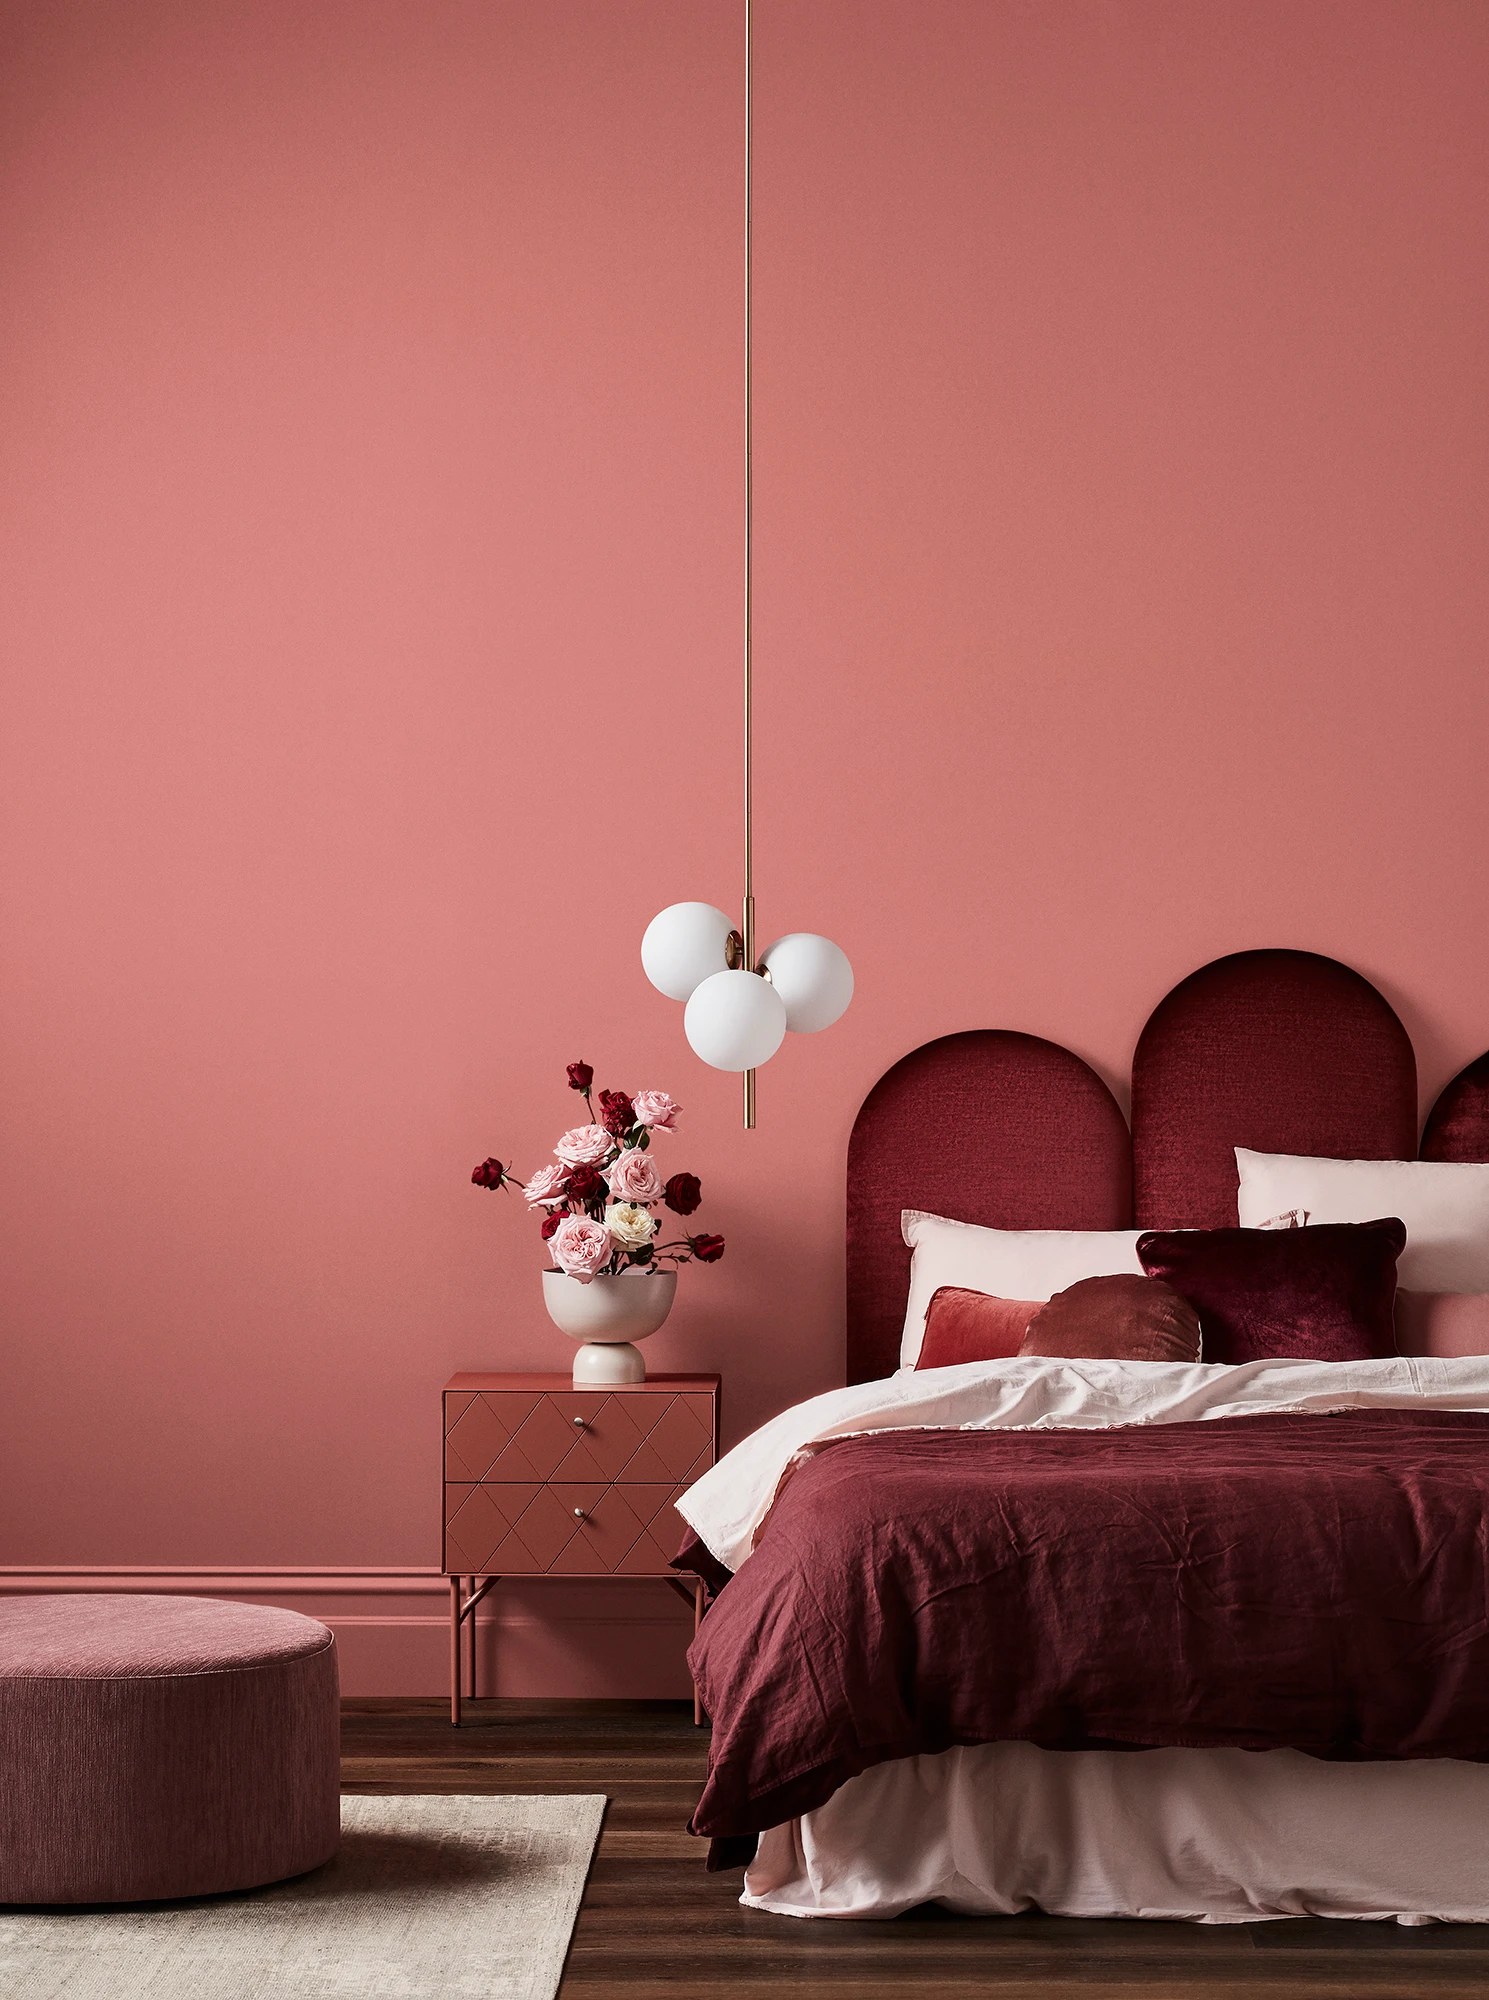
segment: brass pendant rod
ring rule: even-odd
[[[744,859],[742,925],[744,970],[756,971],[752,851],[752,597],[753,563],[752,403],[752,0],[744,0],[745,32],[744,97],[744,270],[743,274],[744,338],[744,589],[743,618],[744,748],[743,779],[744,825]],[[743,1123],[747,1131],[756,1124],[756,1072],[752,1068],[744,1072]]]

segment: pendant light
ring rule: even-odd
[[[744,753],[744,856],[741,922],[737,929],[722,910],[704,902],[681,902],[664,909],[647,927],[640,950],[647,978],[665,995],[685,1004],[684,1029],[690,1044],[703,1061],[720,1070],[744,1072],[744,1126],[755,1127],[755,1070],[777,1052],[787,1032],[813,1033],[832,1025],[844,1013],[853,995],[853,973],[846,955],[831,940],[809,933],[790,933],[778,939],[756,961],[752,842],[753,730],[752,637],[753,541],[752,411],[752,5],[744,0],[744,592],[743,615]]]

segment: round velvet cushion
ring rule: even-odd
[[[1058,1293],[1031,1317],[1018,1354],[1056,1357],[1194,1363],[1201,1357],[1200,1319],[1185,1298],[1158,1279],[1134,1274],[1119,1274],[1082,1280]]]
[[[0,1599],[0,1904],[66,1904],[171,1899],[252,1887],[308,1871],[331,1859],[339,1843],[339,1685],[334,1637],[324,1625],[293,1612],[201,1598],[137,1595],[81,1594]]]

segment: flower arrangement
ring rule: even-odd
[[[488,1158],[472,1173],[473,1184],[495,1191],[509,1185],[519,1188],[530,1209],[543,1212],[541,1233],[557,1269],[583,1284],[633,1268],[656,1270],[689,1262],[717,1263],[725,1248],[722,1236],[684,1233],[677,1241],[658,1242],[664,1218],[651,1212],[661,1206],[681,1217],[691,1216],[702,1202],[698,1177],[682,1172],[664,1180],[649,1152],[652,1135],[676,1131],[681,1108],[665,1091],[599,1091],[600,1119],[594,1117],[592,1068],[581,1061],[567,1066],[568,1087],[583,1095],[591,1122],[564,1131],[553,1150],[557,1164],[540,1166],[525,1184],[496,1158]]]

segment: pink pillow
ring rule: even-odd
[[[916,1371],[979,1361],[1016,1357],[1030,1321],[1040,1309],[1040,1302],[1006,1300],[965,1288],[942,1286],[933,1294],[927,1312],[924,1337],[916,1365]]]
[[[1398,1351],[1403,1355],[1439,1358],[1489,1354],[1489,1295],[1426,1292],[1398,1289],[1395,1302],[1395,1330]]]

